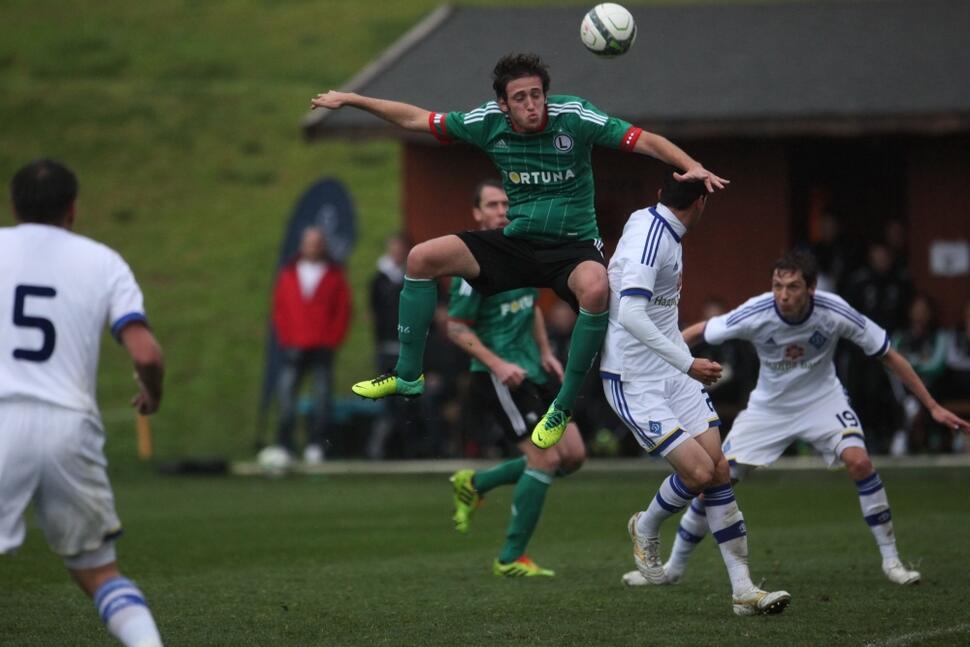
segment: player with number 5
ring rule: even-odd
[[[732,480],[738,481],[754,468],[772,464],[794,440],[801,440],[813,446],[831,467],[843,463],[858,492],[863,518],[872,531],[882,557],[882,569],[890,581],[903,585],[919,583],[920,573],[905,567],[898,557],[888,496],[867,452],[862,428],[836,375],[832,359],[837,342],[842,338],[856,344],[870,357],[880,359],[927,408],[934,420],[950,429],[970,431],[970,424],[936,403],[907,360],[891,348],[887,332],[832,293],[816,290],[817,264],[809,252],[792,250],[774,264],[771,292],[754,297],[731,312],[689,326],[681,333],[688,346],[702,339],[716,345],[732,338],[751,341],[761,361],[758,381],[745,410],[739,414],[722,448],[730,463]],[[664,566],[668,583],[680,580],[688,558],[708,530],[704,503],[697,498],[682,518],[670,559]]]
[[[72,577],[94,603],[109,632],[127,646],[154,647],[162,644],[152,615],[139,588],[119,572],[115,555],[115,541],[121,533],[103,451],[105,434],[95,397],[100,340],[106,323],[133,360],[138,391],[131,403],[142,416],[156,412],[162,395],[163,365],[161,350],[146,321],[141,290],[123,257],[104,245],[72,232],[78,183],[72,171],[58,162],[40,159],[21,168],[10,183],[16,226],[0,228],[0,555],[14,551],[25,541],[24,511],[32,501],[38,522],[51,549],[61,557]]]

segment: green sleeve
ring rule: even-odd
[[[495,101],[490,101],[473,110],[466,112],[432,113],[429,126],[433,135],[442,142],[457,140],[466,142],[475,146],[481,147],[486,139],[486,125],[489,121],[488,117],[502,112]]]
[[[624,150],[631,150],[637,139],[642,131],[625,120],[609,116],[594,105],[584,99],[577,97],[556,97],[564,103],[564,111],[572,115],[577,126],[588,143],[609,148]]]
[[[482,297],[465,281],[459,277],[455,277],[452,281],[450,292],[450,300],[448,312],[449,317],[473,325],[477,320],[478,312]]]

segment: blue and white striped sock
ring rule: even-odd
[[[734,597],[740,597],[755,587],[751,581],[748,565],[748,552],[746,528],[742,514],[738,506],[730,483],[714,486],[704,491],[704,499],[708,524],[713,536],[717,543],[730,578]]]
[[[874,471],[870,476],[855,482],[858,492],[863,517],[872,532],[884,561],[896,560],[898,557],[892,521],[892,516],[886,492],[878,473]]]
[[[675,577],[680,577],[685,569],[688,559],[694,550],[708,532],[708,525],[704,503],[701,499],[695,498],[682,517],[669,559],[665,566],[668,575]]]
[[[95,592],[94,603],[102,620],[110,633],[127,647],[161,647],[162,642],[153,618],[142,593],[133,582],[122,576],[107,581]]]
[[[664,520],[682,510],[691,500],[696,495],[688,489],[676,472],[665,479],[645,512],[639,516],[637,524],[637,534],[646,537],[659,537],[660,526]]]

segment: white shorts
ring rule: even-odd
[[[865,448],[864,435],[859,420],[844,394],[838,393],[801,411],[785,412],[758,407],[745,409],[736,418],[730,432],[723,443],[723,451],[730,463],[758,466],[769,465],[779,458],[788,446],[797,439],[811,444],[819,452],[830,467],[840,463],[840,455],[848,446]]]
[[[90,414],[36,402],[0,401],[0,535],[0,554],[13,551],[23,543],[25,532],[24,512],[33,499],[39,524],[51,549],[65,558],[99,549],[106,541],[119,535],[121,527],[115,511],[113,495],[106,471],[107,461],[103,453],[104,431],[99,420]]]
[[[634,435],[641,446],[653,456],[665,456],[673,449],[688,438],[698,436],[709,429],[720,425],[720,421],[707,392],[701,383],[684,374],[667,379],[623,381],[617,374],[601,371],[606,398],[613,409]]]

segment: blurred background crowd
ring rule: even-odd
[[[469,357],[449,340],[446,330],[448,317],[447,286],[443,285],[426,352],[426,393],[420,398],[364,401],[349,394],[349,389],[334,388],[330,368],[348,327],[350,300],[340,266],[328,260],[323,232],[309,229],[297,258],[283,268],[278,278],[272,320],[278,338],[293,337],[287,330],[302,327],[288,318],[311,318],[321,332],[302,341],[303,348],[284,351],[288,368],[279,379],[279,430],[275,441],[310,464],[330,458],[411,459],[415,458],[500,457],[518,452],[469,394]],[[838,217],[824,213],[815,243],[804,245],[816,255],[820,269],[818,288],[836,293],[889,332],[893,347],[908,359],[935,398],[960,416],[970,415],[970,301],[962,306],[962,319],[943,325],[934,300],[912,281],[908,268],[905,227],[898,221],[889,221],[880,239],[866,242],[842,235]],[[962,439],[936,424],[902,385],[856,347],[843,341],[836,354],[837,371],[864,426],[870,451],[877,454],[945,453],[966,451]],[[369,283],[369,293],[355,304],[355,324],[371,326],[374,366],[380,373],[393,368],[398,352],[397,329],[398,303],[410,241],[402,233],[389,236]],[[700,345],[693,354],[722,363],[725,375],[710,391],[726,435],[758,379],[758,359],[749,343],[734,340],[720,346]],[[636,456],[642,450],[605,402],[597,371],[590,371],[574,416],[593,456]],[[551,344],[564,364],[575,315],[565,303],[550,297],[542,301]],[[285,307],[286,276],[291,276],[293,295],[300,280],[308,303],[319,302],[305,311]],[[701,318],[707,319],[738,306],[712,294],[706,297]],[[686,284],[684,290],[705,290],[699,271]],[[790,454],[811,453],[810,446],[789,448]],[[769,290],[769,273],[766,267],[764,288]],[[301,388],[302,376],[313,377]]]

